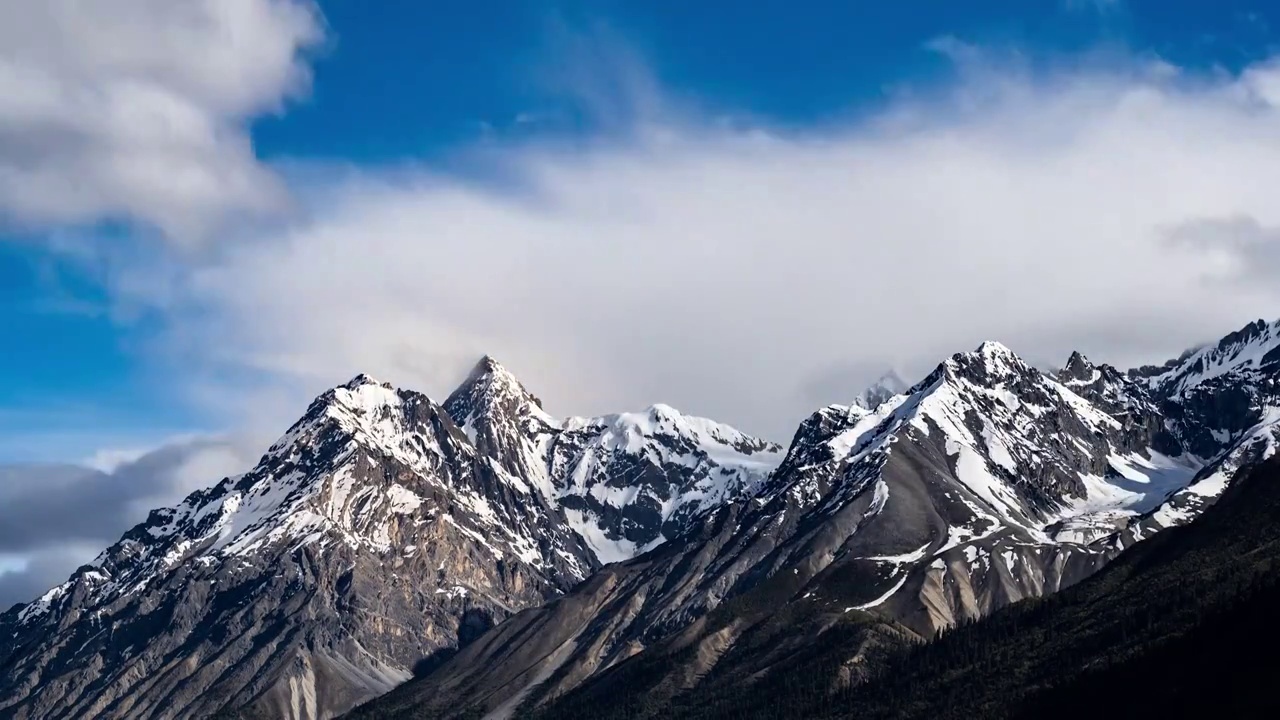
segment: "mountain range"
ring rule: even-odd
[[[1123,371],[1073,354],[1057,373],[1035,369],[998,342],[953,355],[912,387],[888,377],[847,405],[823,407],[803,421],[787,448],[664,406],[594,418],[552,418],[508,370],[486,356],[444,403],[361,376],[322,394],[252,470],[192,494],[176,507],[158,510],[57,588],[0,616],[0,718],[331,718],[351,710],[354,717],[560,716],[577,708],[653,708],[653,715],[787,676],[840,638],[826,685],[832,692],[869,683],[907,647],[1021,601],[1073,587],[1147,539],[1197,518],[1241,476],[1275,454],[1280,417],[1280,324],[1260,321],[1161,365]]]
[[[961,624],[932,642],[903,644],[860,683],[838,683],[849,654],[849,640],[893,621],[871,615],[852,620],[820,637],[778,671],[748,684],[713,671],[694,691],[675,697],[620,701],[590,687],[528,714],[543,720],[635,718],[785,720],[989,718],[1172,717],[1272,718],[1280,709],[1270,682],[1278,668],[1265,652],[1280,636],[1271,620],[1280,592],[1276,566],[1280,549],[1280,459],[1273,458],[1244,472],[1200,519],[1133,546],[1096,575],[1058,593],[1013,604],[977,622]]]

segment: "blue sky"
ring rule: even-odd
[[[433,158],[481,138],[486,127],[498,132],[520,132],[515,118],[533,115],[561,132],[592,131],[570,99],[556,96],[556,84],[582,59],[573,55],[573,37],[606,31],[601,43],[622,43],[641,56],[666,89],[715,108],[761,116],[774,122],[801,125],[830,121],[878,103],[896,86],[929,81],[949,72],[947,64],[926,48],[929,42],[949,35],[973,43],[1045,54],[1076,53],[1114,44],[1139,53],[1150,52],[1182,65],[1237,67],[1267,54],[1275,42],[1269,27],[1280,11],[1264,2],[1068,0],[958,2],[917,0],[899,3],[759,1],[748,3],[713,0],[693,3],[610,0],[551,2],[485,0],[445,4],[396,1],[377,4],[333,0],[321,4],[333,32],[328,49],[318,57],[313,95],[280,118],[259,121],[254,133],[260,153],[267,157],[324,156],[371,162],[397,161],[407,156]]]
[[[408,167],[434,176],[464,173],[475,165],[478,148],[580,147],[589,156],[593,142],[630,134],[651,89],[668,106],[706,118],[730,117],[757,128],[801,135],[848,127],[894,103],[894,97],[956,84],[957,62],[928,48],[940,38],[1031,65],[1086,64],[1081,58],[1123,58],[1121,66],[1158,58],[1196,76],[1233,75],[1272,56],[1280,14],[1276,3],[1113,0],[865,3],[762,0],[755,2],[538,2],[485,0],[441,3],[323,1],[324,39],[298,51],[312,73],[310,86],[299,92],[277,89],[270,101],[220,114],[220,121],[244,129],[257,157],[306,206],[310,187],[331,185],[331,178]],[[9,222],[12,238],[0,243],[0,319],[9,349],[0,358],[0,460],[79,460],[105,448],[150,446],[180,434],[224,431],[243,420],[238,412],[209,402],[211,378],[252,379],[251,388],[271,396],[280,367],[266,361],[199,368],[199,389],[192,390],[190,346],[173,340],[198,326],[197,317],[173,311],[153,296],[140,303],[121,287],[154,289],[169,280],[141,259],[168,253],[171,244],[147,222],[148,211],[130,203],[128,213],[109,211]],[[286,405],[360,367],[346,366],[287,377]],[[195,264],[220,250],[175,251],[164,266]],[[638,382],[643,394],[660,393],[673,370]],[[541,352],[511,343],[515,356],[532,368]],[[0,136],[0,154],[23,155],[15,140]],[[912,365],[915,359],[888,352],[873,360]],[[203,355],[224,346],[220,335],[197,345]],[[715,403],[691,392],[694,409],[715,409]],[[641,92],[614,94],[639,74]],[[845,378],[839,356],[827,374]],[[612,356],[592,361],[594,368],[617,360]],[[626,399],[621,391],[600,400]],[[644,342],[661,343],[661,331]],[[267,425],[288,416],[282,409]]]

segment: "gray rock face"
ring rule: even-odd
[[[807,639],[869,614],[917,638],[1020,599],[1055,591],[1092,573],[1130,544],[1154,532],[1188,521],[1219,495],[1236,471],[1274,453],[1279,413],[1275,385],[1276,326],[1254,326],[1159,369],[1124,373],[1075,355],[1056,377],[1037,371],[995,342],[952,357],[908,392],[869,403],[824,408],[803,422],[781,464],[750,498],[711,509],[693,532],[634,560],[606,567],[568,596],[512,617],[427,678],[407,684],[368,709],[376,717],[408,717],[470,706],[501,718],[521,703],[540,706],[579,688],[649,687],[652,693],[678,694],[709,674],[749,679],[800,651]],[[866,635],[850,658],[876,647]]]

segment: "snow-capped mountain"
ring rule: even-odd
[[[1038,371],[996,342],[953,356],[912,387],[888,377],[847,405],[822,408],[801,424],[787,450],[708,420],[686,416],[667,406],[594,418],[555,419],[500,363],[485,357],[444,403],[361,376],[322,395],[249,473],[224,480],[149,518],[44,597],[0,615],[0,714],[20,718],[331,717],[424,671],[439,668],[389,698],[416,713],[422,705],[512,711],[520,701],[543,702],[596,679],[653,665],[623,662],[637,655],[662,658],[645,682],[695,683],[712,666],[756,676],[847,618],[877,616],[900,634],[919,637],[1021,598],[1052,592],[1089,575],[1134,542],[1193,518],[1222,492],[1236,472],[1274,454],[1280,425],[1280,325],[1259,322],[1159,367],[1123,372],[1074,354],[1057,374]],[[864,635],[856,652],[874,651]]]
[[[820,410],[803,422],[781,463],[748,500],[724,504],[687,536],[629,562],[605,567],[570,595],[503,623],[441,669],[375,706],[376,711],[467,705],[506,713],[522,702],[543,704],[583,685],[671,692],[694,685],[713,668],[719,677],[755,677],[802,651],[809,640],[848,619],[870,613],[917,637],[1017,600],[1054,591],[1091,574],[1129,545],[1159,530],[1189,521],[1222,492],[1235,472],[1275,453],[1279,325],[1256,324],[1164,366],[1125,373],[1076,355],[1054,376],[1035,369],[997,342],[951,357],[908,391]],[[850,651],[852,674],[862,653],[875,651],[876,638],[864,636]]]
[[[746,435],[726,425],[683,415],[669,406],[655,405],[645,411],[592,418],[570,418],[551,449],[550,461],[558,499],[571,526],[585,538],[603,564],[628,559],[687,531],[703,512],[752,493],[781,459],[781,447]]]
[[[1158,369],[1141,369],[1130,374],[1144,382],[1164,405],[1164,410],[1181,429],[1181,441],[1189,452],[1208,458],[1225,451],[1235,452],[1260,443],[1259,452],[1274,453],[1274,428],[1279,419],[1276,409],[1280,395],[1280,321],[1270,324],[1259,320],[1211,345],[1205,346]]]
[[[562,509],[570,526],[585,539],[601,564],[629,559],[685,531],[698,513],[750,492],[781,461],[781,446],[746,435],[728,426],[683,414],[666,405],[655,405],[642,412],[560,420],[551,417],[513,375],[493,359],[486,356],[444,405],[479,449],[503,468],[510,477],[526,479],[549,503]]]
[[[596,567],[592,554],[539,495],[498,471],[439,406],[421,394],[396,390],[363,376],[322,395],[250,472],[191,495],[176,508],[158,510],[64,583],[33,603],[0,615],[0,712],[16,718],[101,717],[155,718],[206,717],[226,708],[248,708],[272,717],[325,718],[409,679],[415,664],[510,614],[568,590]]]
[[[158,510],[60,586],[0,617],[0,716],[21,718],[92,717],[163,718],[205,717],[233,709],[254,717],[328,718],[399,684],[507,616],[566,592],[606,560],[624,559],[681,531],[694,512],[746,491],[770,469],[771,446],[728,428],[667,410],[586,420],[554,421],[508,371],[486,357],[443,405],[362,375],[321,395],[250,472],[194,493],[176,507]],[[612,490],[623,475],[635,485],[629,493]]]

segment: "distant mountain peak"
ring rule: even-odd
[[[370,385],[388,388],[392,387],[390,383],[383,382],[378,380],[366,373],[360,373],[338,387],[353,390]]]
[[[504,470],[506,481],[521,487],[527,481],[531,482],[541,497],[554,503],[554,490],[548,472],[547,447],[559,429],[560,423],[543,410],[539,399],[525,388],[514,375],[490,355],[485,355],[477,362],[463,382],[449,396],[442,407],[481,454],[490,458]]]
[[[473,366],[468,375],[468,380],[473,380],[487,376],[492,376],[496,378],[515,380],[511,372],[491,354],[484,354]]]
[[[1079,351],[1073,351],[1064,367],[1057,373],[1059,380],[1069,385],[1084,384],[1089,384],[1097,380],[1099,376],[1099,369]]]
[[[860,393],[854,400],[854,406],[867,410],[873,410],[892,397],[905,393],[911,387],[899,374],[895,369],[889,369]]]
[[[981,386],[994,386],[1014,377],[1023,377],[1040,374],[1008,347],[996,341],[985,341],[972,351],[954,354],[938,368],[945,374],[950,374]]]
[[[1026,367],[1025,362],[1013,351],[1001,342],[988,340],[981,343],[971,354],[980,358],[990,366],[1001,366]]]
[[[513,373],[491,355],[485,354],[478,360],[469,373],[463,385],[474,384],[485,385],[509,390],[524,389],[522,385]]]
[[[1269,323],[1263,320],[1257,320],[1225,336],[1215,344],[1206,344],[1188,352],[1159,368],[1140,368],[1130,374],[1145,377],[1150,387],[1177,394],[1193,391],[1205,384],[1219,382],[1225,377],[1273,370],[1280,366],[1280,321]]]
[[[466,378],[450,395],[443,405],[459,426],[468,426],[481,415],[494,413],[527,414],[535,415],[549,424],[556,424],[543,410],[541,400],[526,389],[517,377],[490,355],[486,354],[474,366]]]

